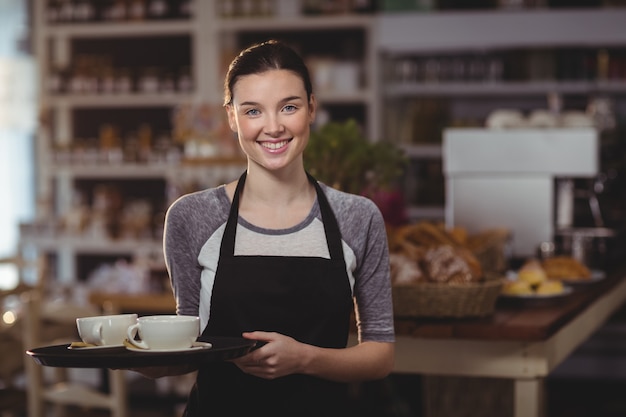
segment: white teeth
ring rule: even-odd
[[[269,149],[273,150],[278,149],[284,146],[289,142],[285,140],[286,141],[276,142],[262,142],[262,146]]]

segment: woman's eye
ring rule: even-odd
[[[294,105],[287,105],[282,109],[287,112],[292,112],[296,110],[298,108]]]
[[[246,111],[245,110],[245,114],[251,116],[255,116],[259,114],[259,111],[256,109],[250,109]]]

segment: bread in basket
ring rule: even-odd
[[[470,238],[463,228],[447,230],[444,226],[428,222],[421,222],[390,231],[389,239],[394,313],[397,317],[476,317],[489,315],[494,311],[496,301],[501,291],[503,281],[497,271],[492,271],[491,265],[483,265],[468,243]],[[480,248],[482,254],[485,247]]]

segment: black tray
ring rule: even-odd
[[[26,352],[38,364],[51,367],[84,368],[101,368],[124,369],[156,366],[199,365],[208,362],[220,361],[237,358],[246,354],[255,346],[255,341],[241,338],[221,337],[211,337],[204,340],[212,344],[211,348],[172,352],[143,352],[127,350],[124,346],[102,349],[69,349],[70,344],[65,344],[35,348]]]

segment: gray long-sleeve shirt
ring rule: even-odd
[[[164,247],[166,263],[176,299],[178,314],[200,315],[202,330],[210,319],[210,302],[221,242],[231,203],[223,185],[180,197],[168,209],[165,226]],[[366,198],[342,192],[321,184],[337,219],[341,231],[343,248],[348,275],[355,303],[359,341],[394,342],[394,334],[388,247],[384,222],[380,211],[372,201]],[[235,255],[330,257],[317,200],[309,214],[299,225],[286,229],[267,229],[256,227],[239,216],[235,248]]]

